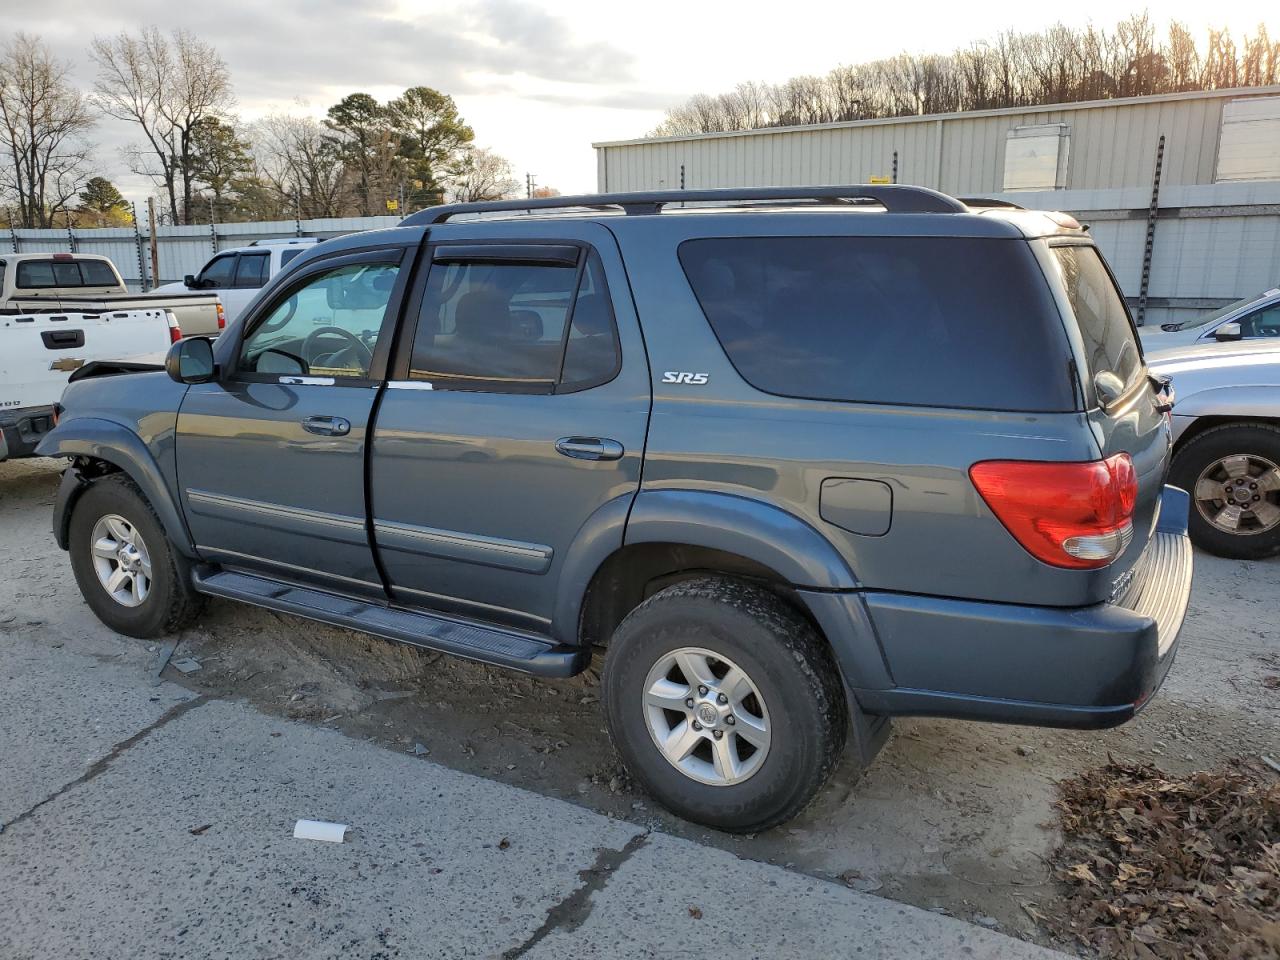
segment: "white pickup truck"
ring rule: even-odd
[[[40,439],[55,425],[55,406],[71,375],[86,364],[101,361],[154,364],[162,361],[165,352],[181,335],[175,315],[169,310],[149,309],[90,313],[45,313],[0,315],[0,461],[31,455]]]
[[[222,250],[205,263],[198,274],[186,276],[182,282],[163,285],[153,290],[155,294],[182,294],[188,291],[206,291],[216,294],[222,303],[227,324],[234,321],[266,284],[273,279],[294,259],[312,248],[321,241],[315,238],[295,238],[259,239],[247,246]]]
[[[227,321],[217,293],[160,291],[138,294],[129,292],[111,260],[105,256],[65,253],[0,253],[0,314],[51,312],[97,313],[105,311],[168,310],[174,314],[184,335],[218,335]]]

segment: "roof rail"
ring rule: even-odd
[[[1027,208],[1010,201],[992,198],[964,197],[966,198],[958,198],[960,202],[969,207],[981,207],[1004,208],[1019,210],[1023,210]]]
[[[868,201],[879,203],[890,213],[963,213],[968,209],[960,201],[928,188],[904,185],[863,185],[840,186],[730,188],[614,193],[491,201],[468,202],[429,207],[406,217],[401,225],[422,225],[443,223],[458,215],[476,213],[533,211],[577,208],[596,209],[619,208],[627,215],[657,214],[668,204],[690,202],[718,202],[794,200],[826,204],[841,204]]]

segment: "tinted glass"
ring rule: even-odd
[[[7,265],[6,261],[0,260],[0,293],[2,293],[6,273]]]
[[[1075,409],[1068,348],[1042,272],[1024,241],[996,239],[881,237],[828,237],[820,238],[728,238],[685,241],[678,250],[680,260],[696,296],[731,362],[748,383],[765,392],[801,398],[1005,410],[1047,411]]]
[[[282,251],[281,256],[281,267],[285,266],[302,253],[305,251],[301,249],[290,249]]]
[[[216,258],[208,263],[201,272],[200,279],[206,286],[220,288],[231,287],[236,259],[235,255],[228,255]]]
[[[1083,341],[1090,375],[1095,376],[1103,372],[1113,372],[1127,386],[1137,376],[1142,364],[1136,336],[1121,295],[1096,250],[1088,246],[1059,246],[1053,248],[1054,257],[1060,268],[1062,281]]]
[[[116,286],[118,282],[115,274],[110,265],[105,262],[97,260],[79,260],[80,272],[85,286]]]
[[[262,286],[267,278],[269,262],[269,254],[240,255],[235,275],[235,286],[240,287],[258,288]]]
[[[367,377],[373,353],[399,269],[395,264],[348,264],[313,276],[273,306],[269,314],[250,331],[242,344],[239,365],[240,371],[272,374],[293,373],[340,377]]]
[[[17,266],[15,285],[21,288],[32,288],[53,287],[55,283],[53,267],[53,260],[39,260],[37,261],[20,261]]]
[[[1241,330],[1243,338],[1273,338],[1280,337],[1280,304],[1267,309],[1258,311],[1241,320]]]
[[[448,380],[442,387],[492,389],[495,382],[510,389],[551,389],[559,378],[566,318],[577,287],[576,267],[547,264],[453,262],[435,264],[429,272],[413,348],[410,376],[417,379]]]
[[[566,346],[560,389],[564,391],[583,388],[610,380],[619,371],[621,358],[611,301],[603,277],[603,269],[594,250],[589,257],[577,295]]]

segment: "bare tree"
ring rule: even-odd
[[[1002,32],[992,41],[944,55],[901,55],[867,63],[837,67],[825,74],[797,76],[778,84],[742,83],[730,92],[716,95],[698,94],[670,110],[651,136],[677,135],[1055,103],[1201,89],[1268,85],[1280,81],[1280,47],[1261,25],[1238,46],[1226,31],[1211,31],[1203,57],[1185,26],[1174,22],[1164,43],[1157,38],[1151,17],[1145,12],[1128,17],[1109,32],[1091,26],[1078,30],[1059,23],[1035,33]]]
[[[466,202],[507,198],[515,195],[519,188],[518,182],[513,178],[510,163],[504,158],[487,148],[474,148],[469,154],[458,177],[451,182],[446,190],[450,202]]]
[[[312,118],[276,114],[258,121],[249,129],[259,177],[267,183],[286,206],[288,211],[302,217],[341,217],[348,197],[341,150],[323,125]]]
[[[83,137],[94,123],[84,98],[69,80],[69,65],[55,59],[42,40],[19,32],[5,45],[0,62],[0,143],[12,165],[0,167],[0,188],[15,195],[20,227],[49,227],[57,213],[64,211],[88,179],[85,164],[89,148]]]
[[[195,139],[200,124],[210,119],[225,119],[235,103],[227,66],[211,45],[180,29],[166,36],[156,27],[147,27],[135,36],[124,32],[114,37],[94,37],[89,55],[99,68],[93,101],[108,116],[139,124],[147,145],[128,151],[132,171],[150,178],[165,193],[173,223],[191,214],[193,189],[197,175]]]

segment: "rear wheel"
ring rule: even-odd
[[[197,614],[202,600],[191,586],[189,564],[171,548],[153,508],[133,483],[119,474],[97,480],[75,503],[70,523],[69,549],[73,573],[86,602],[102,622],[118,633],[140,638],[152,638],[181,628]]]
[[[1231,424],[1210,428],[1190,439],[1176,454],[1169,479],[1191,493],[1193,503],[1188,524],[1194,543],[1217,555],[1240,559],[1260,559],[1280,553],[1280,429],[1266,424]]]
[[[686,819],[734,832],[762,831],[796,816],[810,801],[835,769],[845,742],[848,720],[841,681],[825,644],[806,620],[784,602],[761,588],[727,579],[704,579],[674,585],[654,595],[629,614],[611,639],[602,676],[605,711],[611,737],[630,773],[662,803]]]

